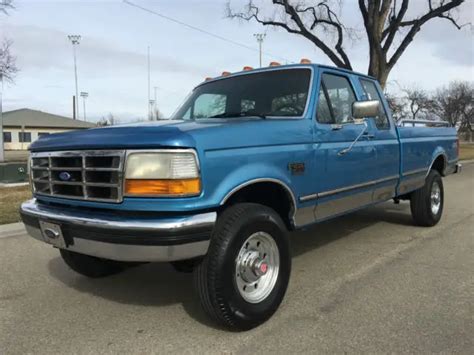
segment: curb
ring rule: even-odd
[[[0,239],[5,238],[13,237],[23,235],[27,232],[26,231],[24,224],[22,222],[19,222],[15,223],[8,224],[2,225],[0,225]]]

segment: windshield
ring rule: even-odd
[[[192,120],[206,118],[262,117],[301,117],[305,111],[312,70],[305,68],[297,69],[282,69],[242,75],[209,82],[197,87],[185,102],[176,112],[172,119],[183,119]]]

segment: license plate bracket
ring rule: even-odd
[[[57,224],[43,221],[39,221],[40,227],[44,241],[47,243],[59,248],[66,248],[65,240],[62,233],[61,226]]]

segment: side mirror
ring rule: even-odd
[[[379,101],[377,100],[372,100],[368,101],[357,101],[352,104],[352,117],[356,119],[359,119],[367,117],[375,117],[379,115],[380,105]]]

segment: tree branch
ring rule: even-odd
[[[291,33],[301,35],[313,42],[323,53],[327,55],[334,64],[339,67],[350,69],[352,68],[349,58],[343,47],[343,41],[344,37],[343,26],[339,21],[336,15],[327,5],[324,1],[310,7],[300,8],[296,5],[291,5],[288,0],[272,0],[273,4],[282,7],[285,13],[291,21],[291,23],[263,18],[259,14],[259,8],[253,4],[250,0],[247,6],[248,9],[246,13],[233,13],[228,3],[227,10],[227,17],[232,18],[237,18],[248,21],[253,20],[265,26],[271,26],[280,27]],[[328,45],[316,34],[310,31],[315,29],[318,24],[330,26],[336,30],[338,38],[334,50]],[[313,16],[312,23],[308,29],[300,15],[310,11]],[[326,18],[324,18],[318,14],[317,7],[325,9]],[[292,22],[295,26],[290,26]]]
[[[5,39],[2,43],[0,47],[0,80],[8,82],[13,83],[15,76],[19,70],[16,64],[16,58],[11,53],[11,48],[13,41]]]
[[[7,15],[9,14],[9,10],[11,10],[15,9],[15,8],[13,4],[13,0],[0,0],[0,13]]]
[[[464,2],[464,0],[452,0],[446,3],[442,2],[437,8],[433,8],[431,2],[429,2],[430,9],[428,13],[415,20],[400,23],[399,27],[408,26],[412,26],[391,58],[388,62],[388,67],[392,68],[399,59],[410,43],[413,41],[414,37],[425,23],[430,20],[437,17],[445,18],[450,14],[446,14],[452,9],[458,6]],[[405,23],[410,23],[409,25],[405,25]]]
[[[384,52],[387,53],[389,49],[393,42],[395,36],[399,28],[403,18],[405,16],[408,6],[409,0],[403,0],[400,9],[398,13],[395,17],[393,22],[391,22],[389,26],[382,32],[382,42],[386,38],[383,48]]]

